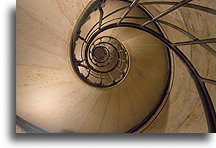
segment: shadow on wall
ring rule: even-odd
[[[166,133],[167,121],[168,120],[169,106],[170,103],[169,98],[168,98],[165,104],[158,115],[158,116],[162,116],[159,118],[156,117],[154,121],[153,120],[153,124],[151,124],[142,132],[145,133]]]
[[[8,93],[10,98],[8,98],[10,101],[8,108],[10,114],[8,119],[12,122],[9,123],[11,124],[9,129],[11,130],[10,133],[11,133],[13,137],[16,131],[16,8],[13,7],[9,9],[8,16],[9,19],[8,19],[10,26],[8,31],[9,37],[8,42],[10,49],[8,49],[9,51],[8,60],[9,58],[8,65],[10,66],[8,74],[10,74],[9,79],[9,83]]]
[[[175,80],[171,80],[170,87],[170,91],[168,88],[168,92],[165,93],[168,95],[164,96],[168,98],[164,98],[162,103],[161,104],[158,110],[160,111],[158,112],[156,117],[151,121],[149,121],[149,125],[147,126],[143,129],[142,128],[142,133],[165,133],[166,131],[167,124],[168,118],[169,109],[170,103],[169,95],[171,90],[173,86],[173,81]],[[124,45],[129,51],[132,51],[132,49],[129,44],[125,42]],[[132,60],[131,62],[133,62]],[[158,118],[159,117],[161,118]]]

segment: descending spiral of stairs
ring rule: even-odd
[[[17,0],[16,49],[16,106],[17,132],[49,133],[94,133],[151,132],[215,132],[215,87],[216,83],[215,66],[216,46],[215,29],[215,0],[208,0],[204,1],[198,0],[166,1],[144,0],[46,0]]]

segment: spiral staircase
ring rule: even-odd
[[[215,86],[215,58],[216,54],[215,21],[215,0],[184,0],[180,1],[164,0],[82,0],[17,0],[16,47],[16,133],[121,133],[125,132],[130,133],[197,133],[216,132],[215,126],[215,103],[216,99]]]

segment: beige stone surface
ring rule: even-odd
[[[125,132],[139,123],[152,109],[157,103],[165,85],[165,78],[167,74],[167,63],[165,47],[161,42],[150,35],[134,29],[122,28],[109,30],[100,35],[110,35],[120,40],[130,53],[131,63],[129,72],[125,80],[119,85],[110,89],[96,89],[85,84],[78,79],[71,67],[69,59],[70,40],[74,26],[78,17],[87,4],[89,0],[45,0],[18,0],[17,5],[16,46],[17,50],[16,55],[16,88],[17,92],[16,107],[16,114],[37,126],[49,132]],[[173,82],[170,94],[166,102],[161,106],[162,110],[155,120],[153,120],[142,128],[139,132],[186,133],[208,132],[205,116],[199,96],[193,81],[186,68],[175,54],[172,53],[173,63]],[[177,25],[183,28],[199,38],[202,39],[215,37],[215,19],[212,15],[192,9],[184,8],[180,8],[161,19]],[[215,58],[206,51],[199,45],[180,47],[184,53],[192,62],[202,76],[208,78],[215,79]],[[162,25],[163,29],[166,33],[167,37],[173,42],[190,40],[182,34],[166,26]],[[125,6],[126,4],[122,2],[118,3],[115,0],[107,1],[107,5],[104,9],[107,15],[112,10]],[[170,6],[163,5],[152,5],[147,7],[154,16],[165,10]],[[85,35],[90,25],[94,24],[95,20],[99,15],[96,11],[92,18],[94,18],[85,24],[82,35]],[[208,7],[215,8],[215,0],[200,1],[192,2]],[[214,102],[215,102],[215,87],[211,85],[206,85]],[[134,10],[128,15],[142,15],[138,10]],[[125,11],[121,11],[114,17],[120,17]],[[144,20],[136,22],[142,24]]]
[[[16,125],[16,133],[27,133],[22,129],[23,128],[18,125]]]
[[[195,86],[193,81],[189,75],[187,70],[178,57],[174,56],[174,62],[175,70],[173,86],[167,103],[162,112],[154,122],[144,132],[157,132],[191,133],[208,132],[206,121],[204,114],[203,108]],[[182,7],[178,10],[177,10],[162,18],[161,20],[167,21],[176,25],[184,29],[200,39],[213,38],[215,37],[215,16],[210,14],[192,9]],[[191,46],[180,47],[181,50],[193,64],[201,76],[205,77],[216,80],[215,67],[215,58],[199,45],[193,45]],[[163,25],[162,26],[168,37],[172,42],[176,42],[188,40],[185,36],[171,28]],[[206,1],[193,1],[192,3],[215,9],[215,0],[208,0]],[[162,11],[166,10],[168,6],[158,6],[157,5],[146,7],[155,15],[159,14]],[[207,84],[207,88],[209,92],[214,105],[216,101],[215,92],[215,86]],[[212,47],[215,49],[215,46]]]

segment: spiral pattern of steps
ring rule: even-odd
[[[170,5],[160,5],[154,4],[142,6],[137,4],[120,23],[119,21],[124,14],[136,1],[112,0],[84,0],[80,1],[74,0],[49,0],[45,1],[39,0],[17,0],[17,13],[16,40],[17,44],[16,63],[16,112],[21,126],[24,122],[42,131],[54,133],[110,133],[133,132],[208,132],[207,121],[197,88],[182,61],[158,38],[136,26],[132,24],[142,25],[170,7]],[[163,17],[163,20],[180,26],[200,39],[207,39],[215,36],[214,22],[202,20],[215,20],[214,15],[184,7],[178,9]],[[203,78],[215,79],[215,57],[198,45],[182,46],[181,50],[189,59]],[[166,26],[161,21],[161,26],[156,23],[150,23],[145,26],[165,38],[166,36],[173,43],[188,40],[184,35]],[[192,2],[190,3],[215,8],[214,0]],[[212,100],[215,101],[215,85],[205,83]],[[215,48],[215,43],[210,42],[210,48]],[[107,17],[102,18],[119,9],[119,11]],[[148,1],[140,0],[140,4]],[[91,30],[94,25],[96,30]],[[99,2],[99,7],[95,8]]]

